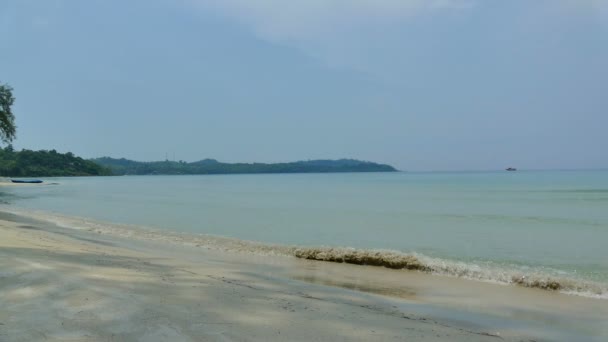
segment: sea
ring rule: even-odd
[[[322,260],[362,263],[400,268],[398,261],[404,261],[404,267],[440,275],[553,290],[580,296],[608,299],[608,171],[498,171],[494,172],[414,172],[368,173],[153,176],[43,178],[43,185],[0,187],[0,211],[31,213],[55,218],[56,223],[73,218],[92,220],[109,225],[132,226],[162,234],[186,236],[216,247],[229,249],[236,245],[251,252],[283,254]],[[416,260],[416,267],[408,267],[412,260]]]

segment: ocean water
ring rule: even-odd
[[[204,234],[206,243],[231,244],[225,241],[257,241],[251,248],[263,247],[283,253],[314,259],[385,265],[399,267],[399,260],[408,262],[412,257],[424,266],[409,267],[434,273],[543,288],[557,288],[564,292],[608,298],[608,171],[519,171],[513,172],[299,174],[255,175],[170,176],[140,176],[43,179],[52,185],[0,188],[1,210],[34,209],[38,211],[148,227],[158,231],[179,232],[195,235]],[[230,238],[210,240],[209,235]]]

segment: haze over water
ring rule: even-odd
[[[495,1],[469,0],[245,1],[241,0],[137,1],[8,1],[0,2],[1,81],[15,88],[15,108],[18,130],[17,149],[54,149],[88,158],[108,156],[138,160],[181,159],[194,162],[204,156],[232,162],[281,162],[290,160],[352,158],[391,164],[402,170],[430,170],[497,169],[511,165],[524,169],[608,168],[605,148],[608,144],[605,86],[608,82],[608,0]]]
[[[217,235],[260,242],[306,246],[340,246],[371,249],[389,249],[409,253],[413,252],[439,260],[464,263],[474,268],[509,268],[527,273],[542,272],[553,275],[608,284],[608,251],[605,247],[608,233],[608,171],[532,171],[524,172],[308,174],[188,176],[149,176],[46,179],[60,184],[51,186],[11,188],[3,199],[12,207],[28,208],[119,223],[125,223],[190,233]]]

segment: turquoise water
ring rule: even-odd
[[[307,246],[345,246],[359,248],[387,249],[416,253],[443,260],[458,261],[476,266],[496,266],[538,271],[608,284],[608,171],[519,171],[512,172],[307,174],[183,176],[145,176],[44,179],[58,185],[2,188],[2,200],[10,207],[35,209],[119,223],[128,223],[184,232],[211,234],[256,241]]]

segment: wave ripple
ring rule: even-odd
[[[294,257],[312,260],[324,261],[362,265],[381,266],[393,269],[402,269],[428,271],[428,266],[423,263],[415,256],[397,252],[385,251],[366,250],[350,248],[299,248],[294,251]]]
[[[307,247],[264,243],[211,235],[196,235],[129,225],[100,222],[94,220],[35,211],[21,210],[12,207],[0,206],[0,210],[11,213],[53,223],[64,228],[86,230],[97,233],[143,240],[167,242],[216,250],[293,257],[303,259],[330,262],[383,267],[423,272],[433,274],[508,285],[515,285],[552,291],[557,291],[568,294],[601,299],[608,299],[608,284],[594,282],[579,278],[556,276],[539,269],[529,269],[521,270],[514,266],[481,265],[453,260],[429,257],[418,253],[406,253],[389,250],[360,249],[345,247]]]

